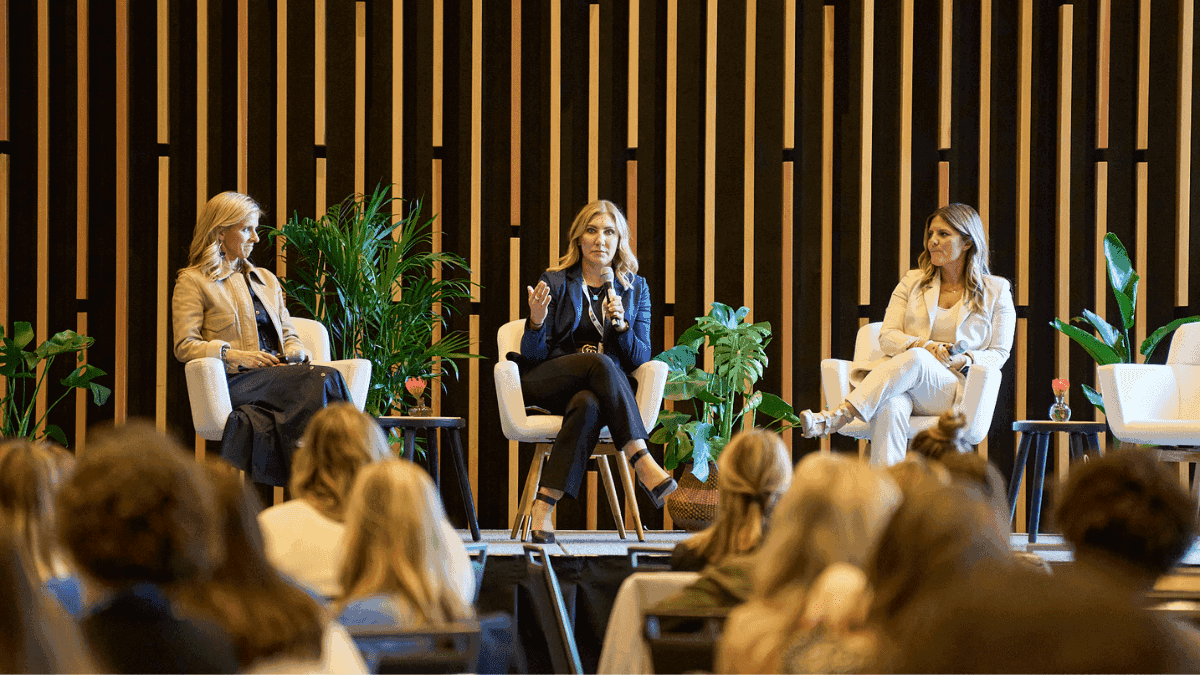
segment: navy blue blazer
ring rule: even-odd
[[[540,279],[548,285],[551,296],[546,319],[538,330],[527,320],[521,344],[521,353],[531,366],[562,355],[576,353],[573,336],[584,311],[584,297],[582,287],[582,266],[578,263],[567,270],[543,272]],[[651,358],[650,337],[651,310],[647,284],[643,277],[634,275],[630,285],[623,284],[618,274],[613,287],[620,294],[630,328],[622,334],[609,326],[603,338],[604,353],[618,363],[624,372],[629,373]]]

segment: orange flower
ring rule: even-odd
[[[1057,378],[1052,381],[1052,389],[1056,397],[1057,396],[1061,396],[1069,389],[1070,385],[1069,380],[1062,378]]]
[[[408,392],[414,396],[420,396],[426,387],[426,381],[421,377],[408,377],[405,382],[405,386]]]

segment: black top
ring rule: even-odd
[[[276,330],[266,309],[257,294],[251,293],[253,301],[259,341],[259,350],[273,354],[278,357],[282,357],[282,352],[279,345]]]
[[[577,347],[586,343],[597,345],[602,342],[603,337],[591,320],[593,315],[603,325],[604,319],[603,306],[604,302],[603,287],[599,288],[588,286],[588,293],[584,299],[585,303],[584,311],[575,330],[572,335],[572,339]],[[587,304],[591,305],[591,312],[587,312]]]

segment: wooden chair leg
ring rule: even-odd
[[[1192,481],[1191,490],[1191,497],[1196,506],[1196,517],[1200,519],[1200,464],[1198,464],[1195,476]]]
[[[620,538],[625,540],[626,534],[623,522],[622,514],[615,487],[611,470],[611,466],[606,455],[595,455],[596,459],[612,513]]]
[[[535,453],[529,468],[524,486],[519,498],[518,509],[510,539],[515,539],[519,536],[521,541],[525,540],[531,518],[531,512],[532,502],[540,481],[541,467],[545,455],[543,451],[547,446],[540,444],[536,446]]]
[[[631,467],[626,456],[621,452],[617,463],[621,476],[627,501],[628,507],[632,515],[639,542],[645,542],[645,538],[644,531],[640,517],[640,512],[637,503],[635,487],[633,480]]]

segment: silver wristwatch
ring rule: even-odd
[[[230,344],[224,344],[221,348],[220,354],[220,358],[223,363],[227,363],[227,354],[230,348]]]

